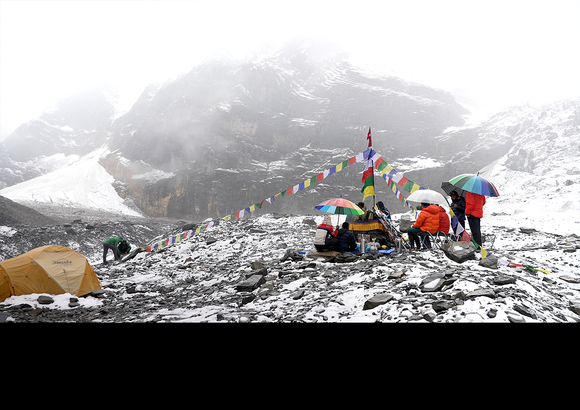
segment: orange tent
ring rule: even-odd
[[[0,262],[0,303],[9,297],[35,293],[42,293],[55,294],[70,293],[78,296],[82,296],[101,288],[99,281],[93,269],[88,262],[85,256],[69,248],[55,245],[49,245],[36,248],[17,257]]]

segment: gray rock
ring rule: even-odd
[[[334,262],[339,263],[345,263],[357,261],[359,258],[359,256],[349,252],[345,252],[338,255],[334,257]],[[366,257],[369,255],[362,255]]]
[[[99,289],[91,291],[90,295],[94,297],[101,297],[105,295],[106,291],[103,289]]]
[[[433,322],[437,315],[437,313],[433,311],[427,311],[429,312],[424,313],[422,317],[422,318],[431,323]],[[412,320],[411,318],[410,320]]]
[[[519,315],[509,314],[507,315],[509,322],[514,323],[525,323],[525,319],[521,316]]]
[[[236,290],[239,291],[245,291],[250,292],[254,290],[258,287],[266,282],[264,276],[260,275],[252,275],[251,277],[241,282],[236,286]]]
[[[580,315],[580,299],[570,300],[569,308],[570,310],[578,315]]]
[[[462,263],[468,260],[475,259],[475,245],[470,241],[460,241],[458,242],[449,242],[444,244],[441,248],[447,257],[455,262]]]
[[[244,305],[249,303],[253,301],[256,297],[253,293],[245,292],[246,294],[243,295],[241,300],[241,304]]]
[[[491,283],[495,285],[503,285],[516,283],[516,278],[511,276],[503,275],[491,279]]]
[[[402,271],[397,271],[399,272],[390,273],[388,277],[388,279],[398,279],[402,277],[405,273]]]
[[[257,275],[262,276],[266,276],[268,273],[268,269],[266,268],[260,268],[262,269],[254,270],[252,271],[247,274],[246,273],[246,278],[250,278],[252,276]]]
[[[480,260],[479,265],[487,268],[494,269],[498,269],[498,258],[494,255],[490,255]]]
[[[521,314],[529,317],[533,319],[537,319],[537,315],[530,309],[521,305],[516,304],[515,306],[514,304],[514,310]]]
[[[305,291],[304,289],[300,289],[296,291],[292,294],[292,299],[297,300],[303,297],[305,293]]]
[[[457,279],[453,277],[449,277],[445,274],[435,274],[427,277],[423,279],[419,287],[423,292],[436,292],[441,290],[445,286],[453,284]]]
[[[374,296],[366,301],[363,307],[363,310],[367,310],[372,309],[378,306],[386,303],[393,299],[394,296],[386,293],[381,293],[383,294],[378,294]]]
[[[54,301],[55,300],[51,297],[43,295],[42,295],[38,297],[37,301],[41,304],[52,304]]]
[[[520,227],[520,232],[524,233],[529,234],[536,232],[537,232],[537,230],[533,228],[525,227]]]
[[[580,278],[567,275],[562,275],[558,278],[560,279],[570,283],[574,283],[575,284],[580,283]]]
[[[262,262],[258,261],[255,261],[250,264],[250,265],[253,270],[258,270],[264,268],[264,264]]]
[[[456,305],[453,301],[447,300],[439,300],[432,303],[432,307],[435,312],[441,312],[451,308]]]
[[[466,296],[469,299],[471,299],[482,296],[492,298],[492,299],[497,297],[496,296],[495,292],[491,289],[479,289],[468,293]]]

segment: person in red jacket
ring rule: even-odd
[[[439,227],[437,232],[441,232],[446,235],[449,233],[450,225],[450,220],[448,215],[443,207],[439,206]]]
[[[421,243],[418,234],[425,231],[435,234],[439,228],[439,205],[431,205],[426,203],[422,203],[421,211],[415,223],[407,231],[412,248],[417,249],[421,249]],[[427,235],[424,242],[426,248],[431,248],[430,238]]]
[[[334,251],[337,245],[337,241],[338,229],[335,230],[331,224],[331,220],[330,216],[326,215],[323,219],[323,223],[318,226],[315,235],[314,245],[318,252],[328,251]]]
[[[468,220],[473,240],[480,246],[482,245],[481,237],[480,224],[480,220],[483,216],[483,207],[486,202],[485,196],[473,193],[466,191],[466,203],[465,214]]]

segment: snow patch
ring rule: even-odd
[[[69,164],[50,173],[1,190],[0,194],[16,202],[23,203],[32,202],[54,204],[64,207],[93,209],[103,211],[123,214],[131,216],[143,216],[124,204],[124,199],[119,196],[112,185],[114,178],[99,164],[99,160],[108,154],[109,150],[105,148],[101,148],[81,158],[68,158]],[[64,158],[56,156],[57,160]]]

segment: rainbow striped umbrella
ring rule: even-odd
[[[492,182],[489,181],[482,177],[478,175],[472,174],[463,174],[455,177],[449,180],[449,183],[459,188],[469,192],[490,197],[496,197],[500,196],[499,192]]]
[[[335,198],[323,202],[315,206],[315,209],[334,214],[351,215],[361,215],[365,212],[352,202],[342,198]]]

